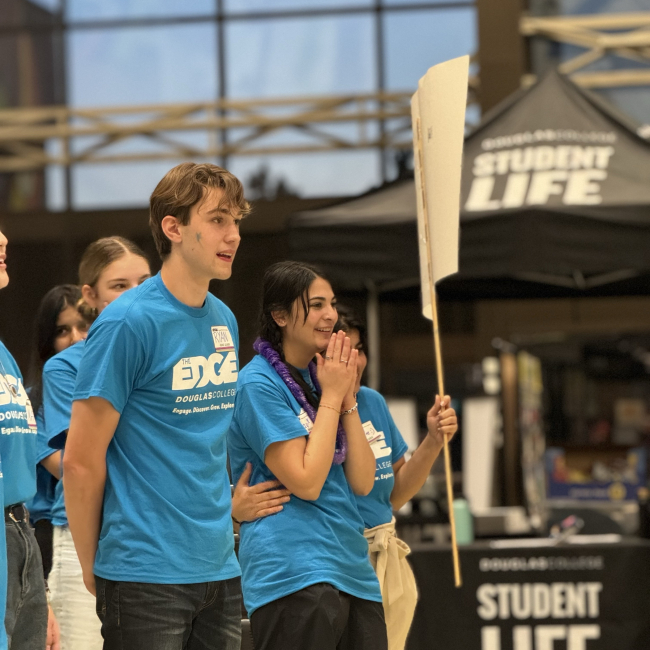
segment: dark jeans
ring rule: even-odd
[[[241,639],[241,587],[239,578],[213,582],[190,584],[159,584],[128,582],[117,582],[96,577],[97,613],[102,623],[101,633],[104,639],[104,650],[239,650]]]
[[[47,579],[52,568],[53,548],[53,527],[51,521],[46,519],[42,519],[34,523],[34,532],[41,553],[44,576]]]
[[[388,646],[386,628],[382,603],[364,600],[343,592],[326,583],[318,583],[258,608],[251,616],[251,628],[256,650],[387,650]]]
[[[48,616],[48,610],[40,551],[32,530],[26,522],[5,521],[5,527],[7,550],[7,606],[5,617],[5,624],[10,650],[44,650],[46,641]]]

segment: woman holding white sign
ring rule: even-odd
[[[361,379],[367,363],[367,335],[364,323],[349,310],[338,306],[339,321],[337,326],[348,335],[352,349],[358,350],[357,374],[354,389],[363,428],[376,458],[376,473],[374,487],[368,496],[355,495],[356,503],[365,524],[371,562],[377,573],[381,588],[390,650],[403,650],[417,604],[417,590],[413,573],[406,559],[411,549],[396,537],[393,511],[399,509],[420,490],[443,446],[443,436],[453,437],[458,428],[456,413],[450,406],[450,396],[441,401],[439,395],[427,415],[427,435],[410,458],[406,459],[407,446],[393,420],[385,400],[378,392],[361,385]]]

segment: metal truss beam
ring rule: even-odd
[[[404,147],[409,141],[410,93],[379,93],[374,94],[254,100],[222,100],[216,102],[75,109],[58,106],[0,110],[0,172],[32,170],[46,166],[188,158],[209,158],[219,156],[290,153],[374,147]],[[392,126],[381,138],[374,125],[382,119]],[[227,129],[229,134],[227,144],[221,144],[219,133]]]
[[[528,37],[542,37],[556,42],[579,47],[585,51],[559,65],[559,70],[568,75],[581,86],[595,88],[650,85],[650,12],[645,12],[578,16],[544,17],[523,16],[520,23],[521,33]],[[637,63],[635,67],[607,70],[585,69],[602,61],[611,55]]]
[[[76,109],[59,106],[7,109],[0,111],[0,173],[34,170],[50,165],[68,166],[81,163],[115,163],[172,159],[200,159],[238,155],[289,154],[363,148],[409,148],[412,144],[410,129],[410,92],[380,92],[365,94],[241,100],[226,99],[214,102]],[[478,80],[472,78],[467,101],[474,103]],[[221,139],[220,134],[226,131],[229,137]],[[384,123],[384,130],[377,128],[380,121]]]

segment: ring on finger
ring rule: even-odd
[[[331,356],[327,356],[327,354],[324,358],[324,359],[330,361],[328,360],[332,360],[332,357]]]
[[[348,363],[349,360],[347,359],[341,359],[340,362],[343,363]]]

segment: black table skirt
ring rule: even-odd
[[[454,587],[450,548],[430,545],[415,545],[409,558],[415,573],[420,597],[406,650],[650,650],[650,542],[630,538],[616,544],[571,545],[553,548],[495,550],[480,542],[460,549],[463,585],[459,590]]]

